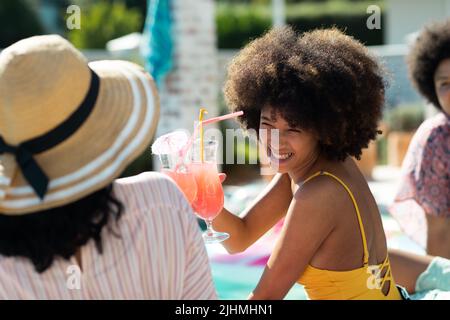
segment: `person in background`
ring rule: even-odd
[[[402,166],[402,176],[398,191],[393,203],[389,209],[393,217],[395,217],[404,231],[408,235],[424,248],[428,254],[442,257],[450,258],[450,19],[442,22],[429,24],[422,30],[408,55],[408,65],[410,78],[421,95],[437,109],[438,113],[431,118],[423,122],[416,132],[410,144]]]
[[[24,39],[3,50],[0,56],[0,299],[216,299],[216,295],[206,252],[195,217],[190,206],[172,180],[159,173],[149,172],[130,177],[118,179],[122,171],[148,147],[156,128],[159,115],[159,101],[154,83],[150,75],[137,65],[123,61],[99,61],[90,63],[68,42],[59,36],[49,35]]]

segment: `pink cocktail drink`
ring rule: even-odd
[[[189,167],[195,178],[197,186],[197,195],[195,201],[192,202],[192,206],[196,213],[203,219],[211,221],[219,214],[223,207],[224,203],[224,195],[222,186],[218,176],[217,166],[215,162],[205,162],[201,163],[191,163]]]
[[[218,175],[216,158],[218,145],[216,141],[212,140],[204,141],[201,139],[195,141],[192,146],[191,159],[192,160],[188,167],[189,171],[193,172],[197,186],[197,198],[192,202],[192,206],[197,215],[205,220],[207,228],[202,235],[205,243],[214,243],[221,242],[229,238],[229,234],[224,232],[218,232],[213,229],[212,224],[213,219],[220,213],[224,205],[224,192]]]
[[[187,172],[175,171],[171,169],[162,169],[162,172],[172,178],[183,193],[190,204],[196,199],[197,193],[197,187],[195,178],[193,173],[189,171]]]

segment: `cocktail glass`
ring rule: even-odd
[[[207,228],[202,235],[205,243],[214,243],[221,242],[229,238],[229,234],[215,231],[212,226],[213,219],[219,214],[223,207],[224,203],[224,192],[218,175],[217,166],[217,149],[218,145],[216,141],[212,140],[207,140],[203,142],[203,149],[200,138],[194,141],[191,150],[191,162],[189,165],[190,170],[193,174],[197,185],[197,194],[195,199],[192,203],[192,207],[198,216],[205,220]]]

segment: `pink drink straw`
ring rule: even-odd
[[[244,113],[243,111],[239,111],[237,112],[236,112],[221,116],[211,118],[198,123],[194,130],[193,134],[188,141],[188,142],[185,147],[180,150],[179,155],[179,161],[176,166],[175,169],[175,173],[185,156],[187,152],[191,147],[197,135],[198,129],[200,125],[201,124],[205,125],[237,117],[243,115]]]
[[[204,125],[213,123],[229,119],[237,117],[243,115],[244,112],[243,111],[239,111],[237,112],[236,112],[225,115],[212,118],[202,121],[202,122]]]

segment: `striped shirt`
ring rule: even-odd
[[[216,299],[208,257],[195,216],[181,192],[170,179],[160,173],[148,172],[114,181],[114,194],[124,204],[125,210],[119,221],[102,229],[103,254],[99,254],[92,239],[81,249],[82,271],[78,266],[74,256],[69,261],[59,258],[42,274],[35,272],[32,263],[26,258],[0,256],[0,299],[178,299]]]

